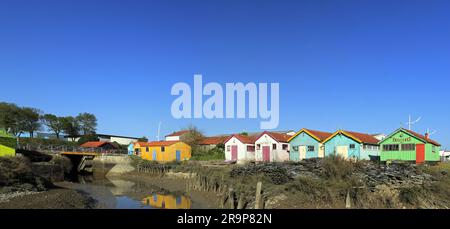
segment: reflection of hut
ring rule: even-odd
[[[143,199],[142,202],[144,205],[148,205],[155,208],[166,209],[190,209],[191,207],[191,200],[188,198],[184,196],[177,196],[167,195],[153,194],[153,195]]]

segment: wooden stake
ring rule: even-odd
[[[262,182],[258,182],[257,185],[256,189],[255,204],[255,209],[261,209],[262,201],[261,195],[262,193]]]

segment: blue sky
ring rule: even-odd
[[[350,1],[232,1],[89,1],[1,0],[0,5],[0,75],[1,81],[0,100],[38,108],[59,115],[75,115],[80,112],[92,112],[100,119],[98,132],[156,138],[158,121],[162,121],[162,135],[194,123],[207,134],[217,134],[259,130],[259,120],[176,120],[171,117],[170,106],[175,97],[169,95],[172,84],[182,81],[192,84],[194,74],[201,73],[205,82],[270,82],[280,83],[280,129],[299,129],[303,127],[328,131],[343,129],[372,133],[390,133],[406,121],[409,114],[424,118],[413,128],[423,134],[428,127],[439,131],[432,137],[450,149],[449,87],[450,63],[450,1]]]

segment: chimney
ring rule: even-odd
[[[425,139],[428,140],[429,140],[429,133],[427,133],[429,132],[425,133]]]

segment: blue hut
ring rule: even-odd
[[[379,139],[375,138],[373,135],[349,131],[339,130],[326,139],[323,143],[325,147],[325,156],[338,155],[342,156],[344,158],[354,159],[367,160],[379,157]]]
[[[323,141],[332,135],[332,133],[325,132],[314,130],[306,129],[304,128],[298,132],[287,141],[290,143],[290,161],[300,161],[304,159],[317,158],[322,158],[325,156],[324,147],[322,143]]]

